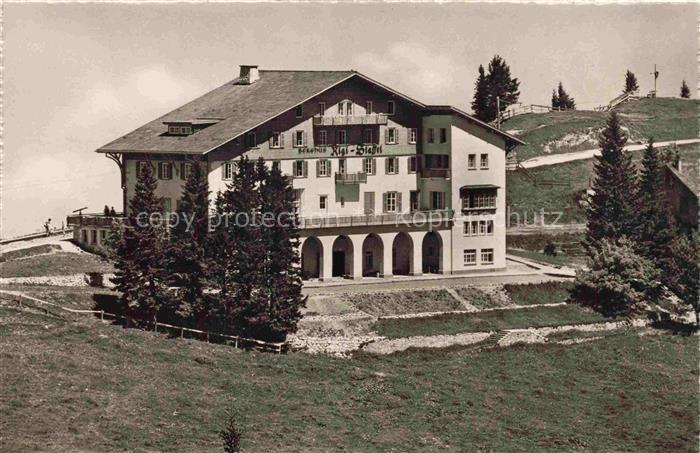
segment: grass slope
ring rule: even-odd
[[[514,117],[503,124],[503,129],[520,131],[518,136],[528,144],[517,148],[518,159],[523,160],[548,153],[561,153],[596,148],[598,130],[604,126],[608,113],[591,111],[568,111],[537,114],[527,114]],[[655,98],[626,103],[616,109],[620,116],[623,127],[627,127],[633,141],[645,140],[651,135],[658,141],[698,137],[697,113],[700,102],[696,100],[688,100],[673,98]]]
[[[0,265],[0,277],[24,277],[68,275],[81,273],[94,272],[114,272],[114,269],[109,262],[95,255],[84,253],[73,253],[61,252],[53,254],[34,256],[26,258],[17,259],[5,262]]]
[[[0,450],[7,452],[40,450],[65,451],[221,451],[217,433],[224,423],[223,415],[230,407],[237,415],[244,451],[572,451],[696,451],[697,425],[697,338],[666,335],[639,337],[633,331],[592,343],[570,346],[543,345],[511,348],[476,354],[464,349],[413,351],[390,356],[345,359],[299,354],[281,355],[246,353],[226,347],[94,323],[67,323],[0,307]]]
[[[398,338],[419,335],[446,335],[473,332],[480,332],[516,328],[539,327],[602,322],[609,321],[601,315],[573,304],[553,307],[541,307],[513,310],[505,310],[460,314],[448,314],[417,318],[385,319],[379,320],[375,325],[375,329],[379,335],[391,338]]]

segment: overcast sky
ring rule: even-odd
[[[263,69],[355,69],[428,104],[451,104],[468,110],[478,66],[497,53],[504,57],[521,83],[521,102],[549,104],[551,91],[560,80],[582,109],[605,103],[620,92],[627,67],[637,75],[643,93],[653,88],[652,64],[659,65],[659,95],[677,96],[682,78],[693,88],[697,80],[697,5],[566,6],[433,4],[149,4],[5,4],[4,137],[2,211],[2,237],[38,230],[48,216],[59,226],[70,211],[87,205],[90,211],[100,211],[105,204],[121,209],[118,171],[116,165],[93,151],[98,147],[238,75],[238,64],[258,64]]]

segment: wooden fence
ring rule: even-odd
[[[287,351],[288,347],[288,343],[284,342],[267,342],[243,337],[235,336],[214,332],[205,331],[179,326],[162,323],[156,321],[148,324],[153,326],[155,332],[158,332],[158,328],[160,327],[175,333],[179,333],[180,338],[184,338],[186,332],[192,334],[197,334],[205,337],[208,343],[211,337],[215,337],[223,339],[226,344],[231,344],[235,347],[244,349],[253,347],[252,348],[264,351],[270,351],[280,354]],[[83,314],[98,315],[103,322],[107,316],[107,318],[127,320],[127,317],[107,312],[103,310],[90,310],[74,309],[66,307],[50,302],[39,299],[17,292],[0,290],[0,293],[18,297],[17,302],[19,307],[22,307],[22,299],[41,304],[45,314],[50,314],[48,306],[67,312],[75,314]]]

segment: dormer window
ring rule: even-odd
[[[353,108],[352,102],[350,101],[342,101],[338,103],[338,115],[342,116],[346,115],[348,116],[352,116]]]
[[[295,117],[297,118],[301,118],[303,115],[303,107],[302,105],[298,105],[295,109]]]
[[[191,126],[187,126],[169,125],[168,128],[168,134],[171,135],[191,135],[192,133],[192,128]]]

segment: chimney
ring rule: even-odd
[[[255,82],[260,78],[259,76],[258,65],[240,65],[240,73],[239,77],[242,79],[238,82],[241,84],[251,84]]]

